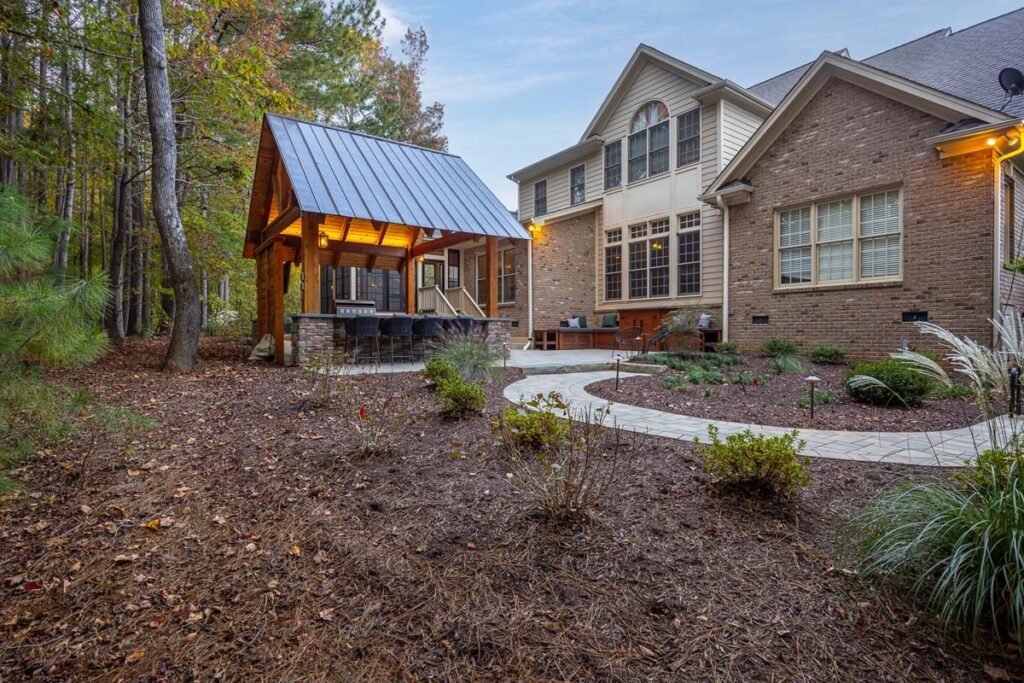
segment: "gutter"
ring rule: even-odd
[[[993,294],[993,318],[1002,322],[1001,280],[1002,272],[1002,261],[1000,254],[1003,203],[1001,199],[1002,185],[1002,162],[1017,156],[1024,152],[1024,145],[1021,138],[1017,138],[1016,149],[1006,153],[994,156],[994,199],[995,207],[994,216],[995,220],[994,231],[994,271]],[[993,345],[998,344],[998,332],[993,328]]]
[[[721,196],[715,196],[715,203],[722,212],[723,230],[723,280],[722,303],[722,342],[729,342],[729,223],[729,206]]]
[[[533,308],[533,265],[532,261],[533,241],[532,239],[528,241],[527,262],[527,276],[528,280],[527,293],[528,297],[527,306],[527,342],[522,349],[527,351],[532,346],[533,340]]]

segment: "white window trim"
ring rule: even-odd
[[[646,101],[637,109],[629,120],[630,124],[625,137],[625,151],[623,164],[625,173],[622,177],[625,185],[632,185],[641,183],[651,179],[660,177],[673,171],[671,162],[673,139],[672,124],[674,117],[666,103],[659,99],[652,99]],[[651,174],[650,170],[651,146],[651,129],[663,123],[668,123],[668,145],[666,149],[669,157],[666,169],[655,174]],[[641,133],[645,133],[645,177],[633,180],[629,179],[629,169],[631,160],[629,156],[629,141],[632,136]],[[647,125],[643,131],[632,132],[632,122],[639,113],[653,102],[660,102],[666,109],[666,119],[653,125]]]
[[[704,255],[702,215],[700,211],[677,214],[676,219],[677,223],[675,253],[675,262],[676,276],[675,280],[676,298],[694,298],[703,296],[704,289],[703,282],[704,270],[703,265]],[[692,293],[683,293],[679,292],[680,283],[678,274],[681,255],[678,245],[678,236],[695,232],[698,233],[699,256],[697,263],[699,270],[698,292]],[[682,227],[681,218],[695,212],[698,216],[698,225],[690,227]]]
[[[547,178],[533,182],[533,203],[534,215],[537,216],[548,215],[550,207],[548,205],[549,195],[548,191]],[[545,188],[544,199],[545,204],[543,212],[537,212],[537,186],[543,183]]]
[[[676,124],[675,129],[676,170],[689,168],[698,164],[702,161],[703,153],[702,147],[704,139],[703,130],[703,121],[702,108],[699,104],[695,107],[678,113],[674,118]],[[684,164],[680,164],[679,157],[679,118],[693,111],[697,111],[698,125],[698,155],[696,160]],[[721,130],[718,135],[721,136]]]
[[[860,287],[879,286],[902,282],[904,273],[903,264],[905,252],[904,200],[902,188],[889,186],[835,197],[825,198],[812,202],[780,207],[774,211],[773,249],[773,263],[774,267],[773,282],[775,291],[786,291],[815,290],[856,286]],[[860,278],[861,259],[861,239],[872,239],[879,236],[862,237],[860,214],[862,197],[893,191],[898,192],[899,218],[899,273],[894,276]],[[848,199],[853,201],[853,278],[844,280],[829,280],[818,282],[818,251],[817,228],[818,206]],[[781,274],[780,219],[783,211],[797,210],[810,207],[811,283],[781,284]]]
[[[586,163],[584,162],[568,169],[568,176],[569,198],[570,206],[576,206],[586,202],[586,188],[587,174]],[[583,170],[583,196],[578,202],[573,200],[573,193],[572,174],[574,170],[580,169],[581,167]]]
[[[509,300],[503,300],[504,289],[503,284],[504,279],[511,277],[513,280],[513,285],[518,292],[518,287],[515,287],[515,279],[517,275],[518,263],[516,265],[516,269],[510,274],[505,274],[504,268],[506,255],[510,252],[514,252],[514,247],[510,246],[498,250],[498,301],[499,305],[511,305],[516,303],[515,297]]]
[[[624,277],[622,296],[618,301],[640,301],[670,299],[674,298],[672,294],[673,280],[672,274],[673,260],[673,232],[671,228],[671,217],[662,216],[644,221],[645,231],[643,235],[635,238],[631,236],[627,229],[623,234],[621,244],[626,245],[622,252],[622,269]],[[651,272],[651,248],[650,243],[655,240],[665,240],[668,253],[668,293],[663,295],[652,295]],[[636,243],[645,243],[646,249],[647,295],[633,297],[630,292],[630,279],[629,246]],[[651,224],[669,220],[669,230],[654,235],[651,230]],[[642,225],[640,223],[632,223],[629,227]]]
[[[623,140],[626,138],[619,138],[618,140],[602,145],[601,176],[602,187],[604,192],[609,192],[621,189],[623,185],[624,178],[623,173]],[[608,149],[613,146],[617,146],[619,151],[619,159],[618,163],[619,171],[619,181],[614,185],[607,185],[607,169],[608,171],[607,159]]]

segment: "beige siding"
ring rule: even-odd
[[[696,101],[689,95],[701,86],[656,65],[648,63],[641,70],[632,84],[628,87],[607,121],[600,133],[607,142],[626,137],[629,133],[629,126],[633,117],[641,105],[655,99],[662,101],[668,107],[670,116],[674,117],[696,106]],[[675,125],[673,120],[671,138],[673,146],[675,141]],[[673,165],[675,162],[674,146],[671,155]]]
[[[722,143],[721,152],[722,156],[720,164],[723,167],[729,163],[760,125],[762,119],[756,115],[731,102],[722,100],[722,112],[721,129]]]

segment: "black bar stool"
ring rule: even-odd
[[[427,353],[427,344],[428,340],[432,342],[442,337],[445,333],[444,322],[444,318],[438,317],[427,317],[414,320],[412,332],[414,338],[419,338],[421,342],[421,359],[426,359]]]
[[[395,361],[395,339],[407,341],[407,353],[402,353],[400,348],[399,359],[411,362],[413,358],[413,318],[409,316],[394,316],[387,318],[383,318],[380,323],[380,329],[381,335],[388,338],[390,363]]]
[[[380,362],[380,318],[376,316],[356,316],[345,320],[346,340],[346,350],[351,346],[353,351],[352,358],[353,363],[359,363],[360,342],[366,341],[370,351],[374,351],[371,355],[374,360]]]

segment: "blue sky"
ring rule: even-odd
[[[646,43],[707,71],[747,86],[814,59],[823,50],[849,49],[853,58],[862,58],[948,25],[955,31],[1019,7],[1018,2],[994,0],[946,0],[830,2],[738,0],[729,3],[581,0],[524,0],[517,2],[452,0],[378,0],[387,23],[383,40],[394,48],[407,26],[424,26],[431,46],[423,88],[426,99],[446,104],[445,127],[451,152],[461,155],[509,208],[517,208],[516,187],[505,175],[576,142],[639,42]]]

